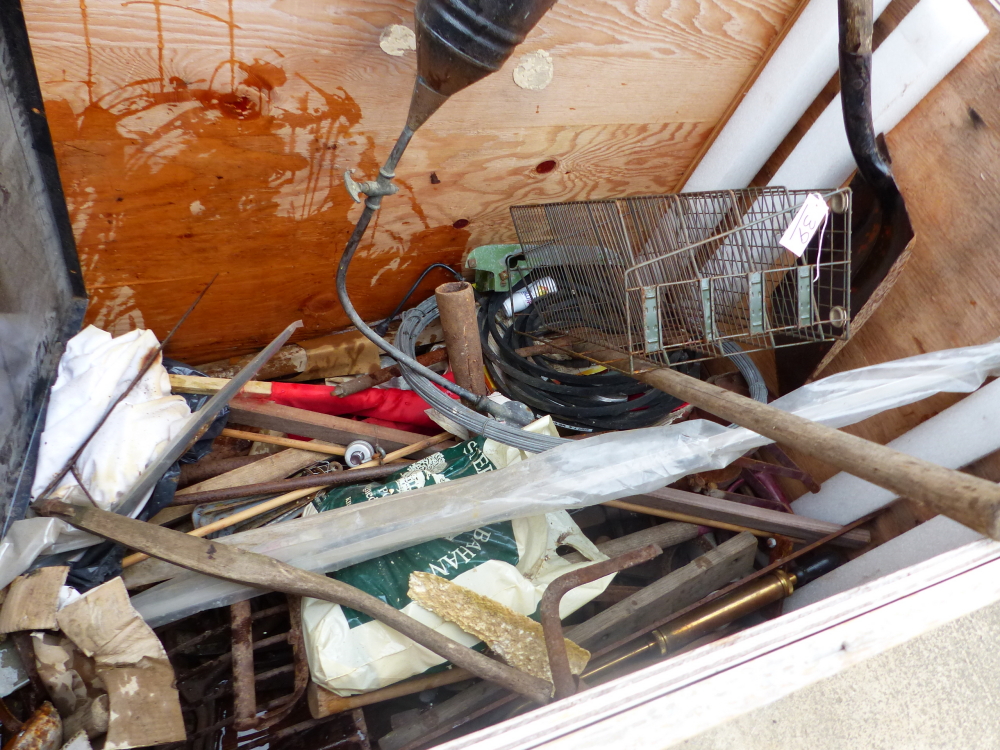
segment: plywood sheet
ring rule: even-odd
[[[413,53],[391,58],[378,47],[379,33],[391,23],[412,24],[412,3],[405,0],[198,1],[136,0],[24,0],[23,4],[88,287],[93,297],[88,320],[117,332],[141,325],[163,334],[208,280],[218,273],[217,283],[176,339],[170,354],[196,362],[237,354],[263,343],[297,317],[305,321],[300,338],[314,337],[346,326],[332,286],[335,264],[358,212],[341,185],[342,170],[356,168],[358,177],[373,177],[403,123],[414,69]],[[789,16],[798,0],[564,0],[554,7],[503,71],[455,97],[418,133],[398,170],[401,193],[387,201],[352,270],[351,289],[363,316],[373,320],[387,314],[424,267],[434,261],[457,264],[468,247],[513,239],[507,208],[511,203],[592,198],[668,191],[676,183]],[[545,49],[554,60],[554,80],[542,91],[526,91],[513,84],[512,71],[520,54]],[[422,296],[442,280],[428,277]]]

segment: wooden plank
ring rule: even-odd
[[[252,4],[207,0],[192,7],[155,0],[91,0],[73,5],[25,0],[25,12],[88,288],[93,295],[89,320],[117,333],[142,324],[162,335],[205,280],[220,272],[216,286],[176,339],[170,354],[196,363],[253,349],[294,318],[305,319],[299,339],[325,334],[347,324],[331,286],[334,266],[357,212],[340,183],[345,168],[372,177],[402,125],[413,79],[415,53],[390,58],[378,46],[379,33],[390,23],[413,24],[411,0],[350,0]],[[519,201],[567,200],[670,191],[783,26],[798,0],[680,0],[669,3],[580,1],[553,7],[504,70],[456,96],[418,133],[398,170],[401,195],[387,201],[352,270],[352,290],[362,315],[371,319],[387,314],[424,267],[434,260],[456,265],[470,246],[512,239],[507,207]],[[553,82],[543,91],[522,91],[511,77],[521,53],[549,51],[556,67]],[[430,275],[413,301],[426,297],[441,279]]]
[[[239,395],[230,404],[230,419],[234,423],[324,440],[338,444],[347,444],[356,439],[363,439],[388,451],[392,451],[424,440],[426,436],[335,416],[318,413]],[[414,457],[425,457],[454,444],[452,440],[415,453]]]
[[[205,395],[214,395],[229,382],[229,378],[222,378],[180,375],[169,374],[171,393],[183,393]],[[268,382],[251,380],[244,385],[242,392],[251,394],[271,396],[272,384]]]
[[[814,541],[838,530],[838,525],[801,516],[753,506],[719,498],[684,491],[668,487],[623,499],[634,504],[692,515],[708,519],[767,531],[810,541]],[[848,547],[863,547],[870,542],[870,533],[864,529],[854,529],[839,537],[836,543]]]

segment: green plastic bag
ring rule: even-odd
[[[416,619],[467,646],[476,648],[479,640],[422,608],[407,597],[409,575],[414,571],[427,571],[483,594],[523,614],[533,615],[549,581],[568,571],[606,558],[583,534],[564,511],[494,524],[449,537],[430,541],[328,574],[379,598]],[[313,681],[338,694],[347,695],[377,689],[446,664],[442,658],[362,613],[324,601],[303,599],[303,632]],[[480,436],[411,464],[383,483],[331,490],[314,502],[318,510],[323,511],[495,470],[525,457],[521,452]],[[570,591],[563,599],[561,613],[564,617],[604,591],[611,577]],[[561,544],[576,548],[589,562],[570,564],[555,553]],[[555,430],[547,417],[531,426],[538,432]]]

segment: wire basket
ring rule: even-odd
[[[596,357],[609,366],[631,372],[670,364],[670,353],[685,350],[688,363],[742,351],[755,352],[804,343],[844,339],[849,336],[850,298],[851,194],[849,188],[819,193],[831,211],[798,258],[778,242],[812,191],[792,191],[781,188],[750,189],[511,207],[511,214],[532,278],[547,277],[553,282],[533,287],[532,308],[547,328],[622,354],[622,358]]]

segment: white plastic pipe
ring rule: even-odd
[[[1000,449],[1000,380],[995,380],[891,442],[889,446],[905,454],[928,460],[948,468],[957,469]],[[839,473],[823,484],[819,492],[805,495],[791,504],[796,514],[834,523],[846,524],[888,504],[897,498],[894,493],[845,473]]]
[[[802,12],[724,127],[683,188],[683,192],[745,188],[838,70],[838,35],[837,0],[812,0]],[[874,13],[877,18],[890,0],[874,0]]]
[[[987,35],[988,29],[967,0],[921,0],[873,54],[872,107],[875,132],[888,133]],[[837,187],[845,183],[856,166],[849,147],[843,122],[841,100],[839,94],[824,111],[781,166],[768,185],[796,189],[814,189],[820,187]]]
[[[746,187],[837,70],[837,0],[811,0],[682,189],[686,192]],[[984,38],[988,30],[967,0],[921,0],[873,54],[873,114],[876,132],[888,132]],[[854,168],[843,125],[839,95],[817,120],[769,184],[799,189],[834,188],[844,183]],[[887,5],[889,0],[874,0],[876,17]]]

